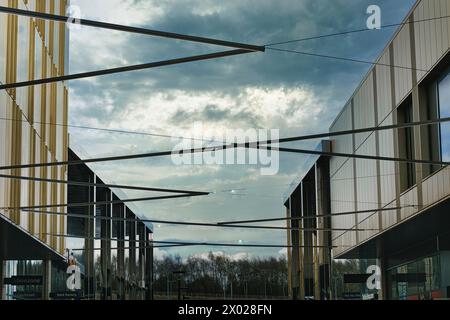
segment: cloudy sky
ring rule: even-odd
[[[368,70],[368,65],[272,51],[212,60],[70,82],[70,124],[170,135],[194,135],[188,130],[200,122],[204,129],[223,132],[229,129],[280,129],[281,137],[327,131],[330,124]],[[414,0],[200,0],[71,0],[72,5],[78,5],[84,18],[259,45],[365,27],[368,5],[377,4],[382,8],[382,24],[400,23],[413,4]],[[91,166],[105,181],[126,184],[214,192],[208,197],[141,203],[136,203],[139,213],[148,218],[187,221],[214,222],[228,220],[284,216],[282,197],[290,182],[299,175],[306,156],[282,154],[280,158],[280,168],[277,175],[262,176],[258,165],[174,165],[170,157],[100,164]],[[219,51],[226,48],[83,27],[71,32],[70,49],[70,73],[156,61]],[[171,150],[181,141],[159,137],[71,129],[71,143],[83,158]],[[283,48],[374,61],[396,29],[392,28],[279,46]],[[286,244],[286,231],[226,229],[162,225],[155,224],[155,240],[166,240]],[[239,257],[279,255],[280,249],[255,249],[194,247],[158,250],[157,254],[201,255],[211,250]],[[315,141],[291,146],[313,148]],[[148,194],[127,191],[127,197],[143,196]]]

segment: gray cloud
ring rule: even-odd
[[[367,65],[269,51],[265,53],[255,53],[221,59],[101,77],[71,82],[70,123],[155,132],[171,130],[178,125],[187,127],[198,120],[213,126],[280,128],[282,136],[325,131],[368,69]],[[365,27],[366,9],[369,4],[381,5],[384,24],[399,22],[415,0],[394,1],[388,0],[244,0],[215,1],[211,0],[149,0],[105,1],[72,0],[72,4],[80,4],[85,17],[121,23],[136,24],[156,29],[258,44],[263,44],[357,28]],[[281,196],[285,188],[299,171],[305,156],[281,154],[280,174],[269,178],[258,175],[258,167],[246,166],[201,167],[197,166],[174,167],[168,157],[99,165],[94,167],[106,179],[122,183],[217,191],[207,198],[166,202],[138,203],[147,217],[212,221],[224,218],[249,218],[278,216],[282,210]],[[78,34],[72,34],[70,72],[78,72],[167,59],[228,49],[219,47],[134,35],[127,35],[101,30],[84,29]],[[282,46],[292,49],[363,59],[375,59],[395,29],[387,29]],[[73,140],[84,146],[92,156],[103,154],[122,154],[171,149],[176,142],[159,138],[71,130]],[[163,226],[155,231],[158,239],[173,238],[185,240],[231,241],[241,238],[247,241],[281,243],[285,242],[285,232],[251,232],[214,230]],[[209,248],[186,248],[167,251],[187,254],[205,251]],[[271,250],[248,250],[256,255],[278,254],[278,249]],[[242,196],[235,196],[224,190],[237,189],[245,185]],[[315,142],[293,145],[305,148],[313,147]],[[239,249],[226,249],[230,253],[237,253]]]
[[[233,112],[232,109],[222,109],[218,106],[213,104],[208,104],[203,108],[201,112],[191,112],[181,109],[176,110],[176,112],[171,116],[170,120],[173,124],[177,125],[185,123],[192,123],[200,121],[211,122],[227,122],[232,123],[235,127],[236,123],[244,124],[252,128],[260,128],[262,121],[261,117],[256,114],[249,111],[242,110],[237,112]]]

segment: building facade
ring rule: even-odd
[[[54,83],[50,84],[6,90],[0,92],[1,105],[0,112],[0,166],[19,164],[27,164],[67,160],[68,138],[67,125],[68,103],[68,92],[65,83]],[[0,83],[11,83],[37,79],[65,74],[68,34],[65,25],[56,23],[12,15],[0,14]],[[0,207],[13,209],[0,212],[61,254],[65,248],[64,241],[46,235],[49,231],[62,232],[66,229],[65,217],[52,217],[18,211],[18,207],[62,203],[66,203],[66,191],[65,186],[50,183],[9,179],[0,179]],[[67,0],[41,1],[1,0],[0,5],[65,15]],[[67,175],[67,167],[62,166],[25,169],[3,170],[3,174],[65,180]],[[60,126],[50,125],[54,123],[62,124]]]
[[[118,189],[113,191],[109,188],[96,186],[105,183],[88,166],[83,165],[69,167],[69,181],[75,181],[97,184],[93,186],[85,186],[69,185],[68,190],[68,214],[67,247],[71,254],[77,260],[82,272],[82,277],[80,294],[84,299],[119,300],[129,299],[136,300],[152,299],[153,265],[153,225],[147,222],[143,222],[138,215],[139,210],[131,203],[125,204],[122,200],[127,197]],[[79,157],[69,148],[69,159],[77,161]],[[70,206],[70,204],[95,203],[94,205]]]
[[[448,232],[450,225],[449,215],[450,205],[450,168],[446,166],[338,157],[332,156],[329,160],[329,195],[322,195],[329,197],[331,220],[331,251],[334,259],[357,259],[361,268],[360,273],[364,275],[372,264],[381,269],[381,279],[379,289],[375,291],[381,299],[395,299],[450,298],[450,236]],[[331,126],[330,132],[431,120],[450,117],[450,22],[448,18],[438,18],[450,15],[450,2],[446,0],[422,0],[417,2],[378,59],[378,64],[371,69]],[[404,128],[338,136],[331,139],[331,150],[335,152],[385,157],[446,162],[450,161],[450,125],[446,122],[439,124]]]
[[[0,91],[0,166],[36,163],[67,160],[68,138],[67,126],[68,92],[65,82],[6,90]],[[55,233],[66,233],[66,217],[21,211],[19,207],[66,203],[66,185],[6,178],[0,178],[0,216],[2,232],[0,234],[2,245],[0,259],[1,282],[11,266],[7,261],[57,259],[61,257],[65,249],[65,239],[49,235]],[[0,83],[10,83],[38,79],[51,76],[64,75],[67,69],[68,33],[64,24],[4,14],[0,14]],[[67,4],[66,0],[39,1],[35,0],[1,0],[0,5],[55,14],[65,14]],[[37,178],[66,180],[67,176],[67,167],[50,167],[4,170],[0,172],[4,175],[23,176]],[[6,298],[4,287],[0,284],[3,298]],[[54,123],[62,124],[60,126],[50,125]]]
[[[286,211],[288,234],[287,232],[288,245],[293,247],[288,250],[288,276],[289,292],[293,299],[331,299],[330,289],[331,245],[331,219],[328,215],[330,211],[329,184],[329,158],[320,156],[310,156],[303,166],[303,174],[294,180],[284,197],[284,204]],[[322,141],[317,147],[316,151],[331,152],[331,141]]]

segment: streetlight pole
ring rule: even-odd
[[[178,299],[180,302],[181,298],[181,275],[187,273],[184,271],[178,270],[180,271],[175,271],[173,272],[174,276],[176,273],[177,277],[177,281]]]

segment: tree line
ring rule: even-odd
[[[153,289],[156,295],[162,298],[176,298],[178,294],[185,298],[223,298],[227,299],[248,298],[280,298],[287,297],[288,293],[287,260],[283,257],[277,258],[271,257],[234,260],[227,256],[210,253],[206,257],[192,256],[184,260],[179,256],[167,256],[154,262],[154,276]]]

